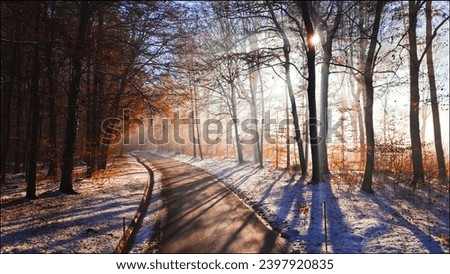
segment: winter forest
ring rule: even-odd
[[[449,253],[449,3],[445,1],[410,1],[12,1],[1,1],[1,253]]]

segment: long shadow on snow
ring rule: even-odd
[[[362,242],[363,238],[353,235],[352,230],[345,221],[345,217],[341,210],[336,198],[333,193],[330,183],[320,183],[313,185],[309,185],[312,193],[310,212],[310,222],[305,240],[307,244],[307,253],[320,253],[324,251],[324,244],[325,238],[323,216],[323,204],[326,200],[327,210],[328,246],[328,252],[339,253],[360,253],[363,251]]]
[[[274,226],[286,237],[290,238],[290,240],[299,240],[299,234],[295,231],[296,227],[300,224],[300,209],[301,205],[305,203],[303,195],[303,185],[304,177],[302,176],[299,181],[295,182],[289,180],[287,184],[283,187],[283,196],[279,200],[277,207],[279,211],[276,213]],[[282,173],[279,178],[277,178],[273,184],[269,186],[265,193],[258,203],[262,205],[265,199],[269,196],[269,192],[273,189],[274,184],[282,178]],[[293,210],[294,217],[290,224],[287,219],[289,214]]]
[[[108,201],[105,203],[92,208],[79,209],[70,212],[75,216],[82,216],[89,215],[86,217],[80,217],[71,221],[57,222],[63,218],[64,214],[60,215],[60,214],[49,220],[50,224],[43,223],[35,227],[26,228],[21,230],[15,231],[6,235],[2,235],[1,238],[2,245],[13,245],[22,240],[26,234],[26,239],[32,239],[33,237],[47,235],[51,230],[63,233],[65,229],[80,223],[83,223],[87,226],[91,226],[95,228],[92,232],[105,235],[111,232],[119,230],[120,231],[121,226],[120,217],[129,212],[127,208],[110,210],[115,205],[119,203],[111,203]],[[41,247],[38,249],[32,247],[28,250],[24,250],[20,253],[41,253],[51,249],[57,246],[63,246],[67,248],[71,243],[75,243],[83,239],[88,238],[89,233],[85,232],[80,234],[74,235],[69,238],[65,238],[56,240],[50,240],[46,245]],[[106,219],[102,216],[106,216],[108,221],[113,224],[97,230],[97,226],[104,226],[102,220]],[[122,207],[127,205],[134,206],[136,204],[130,201],[128,204],[120,203]],[[90,212],[99,212],[94,215]],[[112,238],[113,241],[119,241],[115,239]],[[87,221],[92,221],[92,223],[88,223]],[[113,221],[117,219],[117,223]]]
[[[431,253],[444,253],[444,252],[440,244],[424,232],[417,226],[411,223],[406,219],[395,209],[391,206],[385,202],[379,197],[373,196],[371,198],[373,202],[378,204],[381,208],[385,209],[387,214],[394,217],[399,224],[411,231],[414,235],[425,247]]]

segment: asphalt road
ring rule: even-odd
[[[284,253],[286,241],[263,224],[254,213],[240,199],[217,180],[201,169],[185,163],[146,152],[141,152],[140,156],[145,158],[164,175],[162,196],[165,200],[165,205],[167,209],[167,217],[162,227],[162,237],[160,253]]]

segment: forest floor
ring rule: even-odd
[[[7,183],[1,186],[1,239],[1,253],[113,253],[122,235],[122,218],[126,217],[126,226],[137,211],[147,181],[148,171],[131,156],[121,156],[113,159],[106,169],[95,173],[91,179],[82,179],[85,172],[85,166],[78,166],[74,173],[74,188],[80,195],[65,195],[58,190],[58,182],[50,179],[44,179],[42,173],[37,185],[38,199],[30,200],[23,198],[26,186],[23,174],[8,175]]]
[[[185,155],[152,151],[163,156],[202,168],[223,183],[288,241],[288,253],[449,253],[449,186],[436,185],[412,191],[406,186],[396,183],[391,177],[378,175],[374,183],[375,195],[361,193],[358,180],[353,180],[351,173],[343,177],[336,173],[330,183],[308,184],[304,178],[284,170],[267,168],[259,169],[257,165],[250,163],[240,165],[233,159],[211,159],[199,160]],[[9,175],[7,184],[1,186],[1,253],[112,253],[122,236],[122,217],[129,221],[133,216],[140,202],[148,175],[145,169],[131,155],[113,158],[107,169],[96,173],[89,179],[82,179],[85,171],[82,165],[76,169],[74,187],[80,195],[65,195],[59,192],[57,181],[41,179],[38,184],[38,200],[28,200],[24,198],[25,186],[23,175]],[[162,174],[156,170],[155,183],[150,205],[131,253],[142,253],[153,252],[151,238],[156,223],[160,222],[166,206],[161,198]],[[324,201],[327,209],[327,240],[325,245],[323,214]],[[152,163],[147,163],[153,169]]]
[[[331,183],[308,184],[307,180],[297,175],[292,175],[287,171],[267,168],[259,170],[258,165],[250,163],[240,165],[233,159],[209,159],[201,160],[180,154],[152,151],[154,153],[200,167],[224,183],[263,218],[289,242],[288,253],[295,253],[449,253],[449,186],[434,185],[430,188],[423,188],[412,192],[409,187],[396,183],[391,176],[376,176],[374,183],[375,195],[366,194],[360,191],[359,181],[337,175],[332,178]],[[327,226],[327,240],[325,245],[323,213],[324,202],[326,202]]]

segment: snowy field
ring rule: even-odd
[[[112,253],[116,247],[122,235],[122,217],[126,218],[126,226],[135,213],[140,202],[147,181],[148,173],[131,155],[114,158],[106,170],[96,172],[91,179],[80,179],[84,173],[83,167],[79,167],[76,171],[79,179],[75,179],[74,188],[80,195],[64,195],[58,191],[58,182],[47,180],[39,180],[37,193],[40,199],[30,200],[24,199],[25,185],[23,175],[10,176],[7,184],[1,186],[1,253]]]
[[[155,153],[194,165],[204,169],[218,178],[250,205],[279,232],[290,241],[289,253],[326,253],[449,253],[448,235],[449,231],[449,199],[448,188],[437,190],[419,189],[413,194],[411,190],[395,183],[388,177],[376,179],[374,185],[376,195],[369,195],[361,192],[358,185],[347,183],[338,176],[334,177],[330,183],[322,183],[315,185],[309,185],[306,180],[281,170],[258,169],[257,165],[249,163],[239,166],[234,159],[206,159],[202,161],[180,154],[152,151]],[[323,213],[324,202],[326,202],[328,239],[325,244]]]

